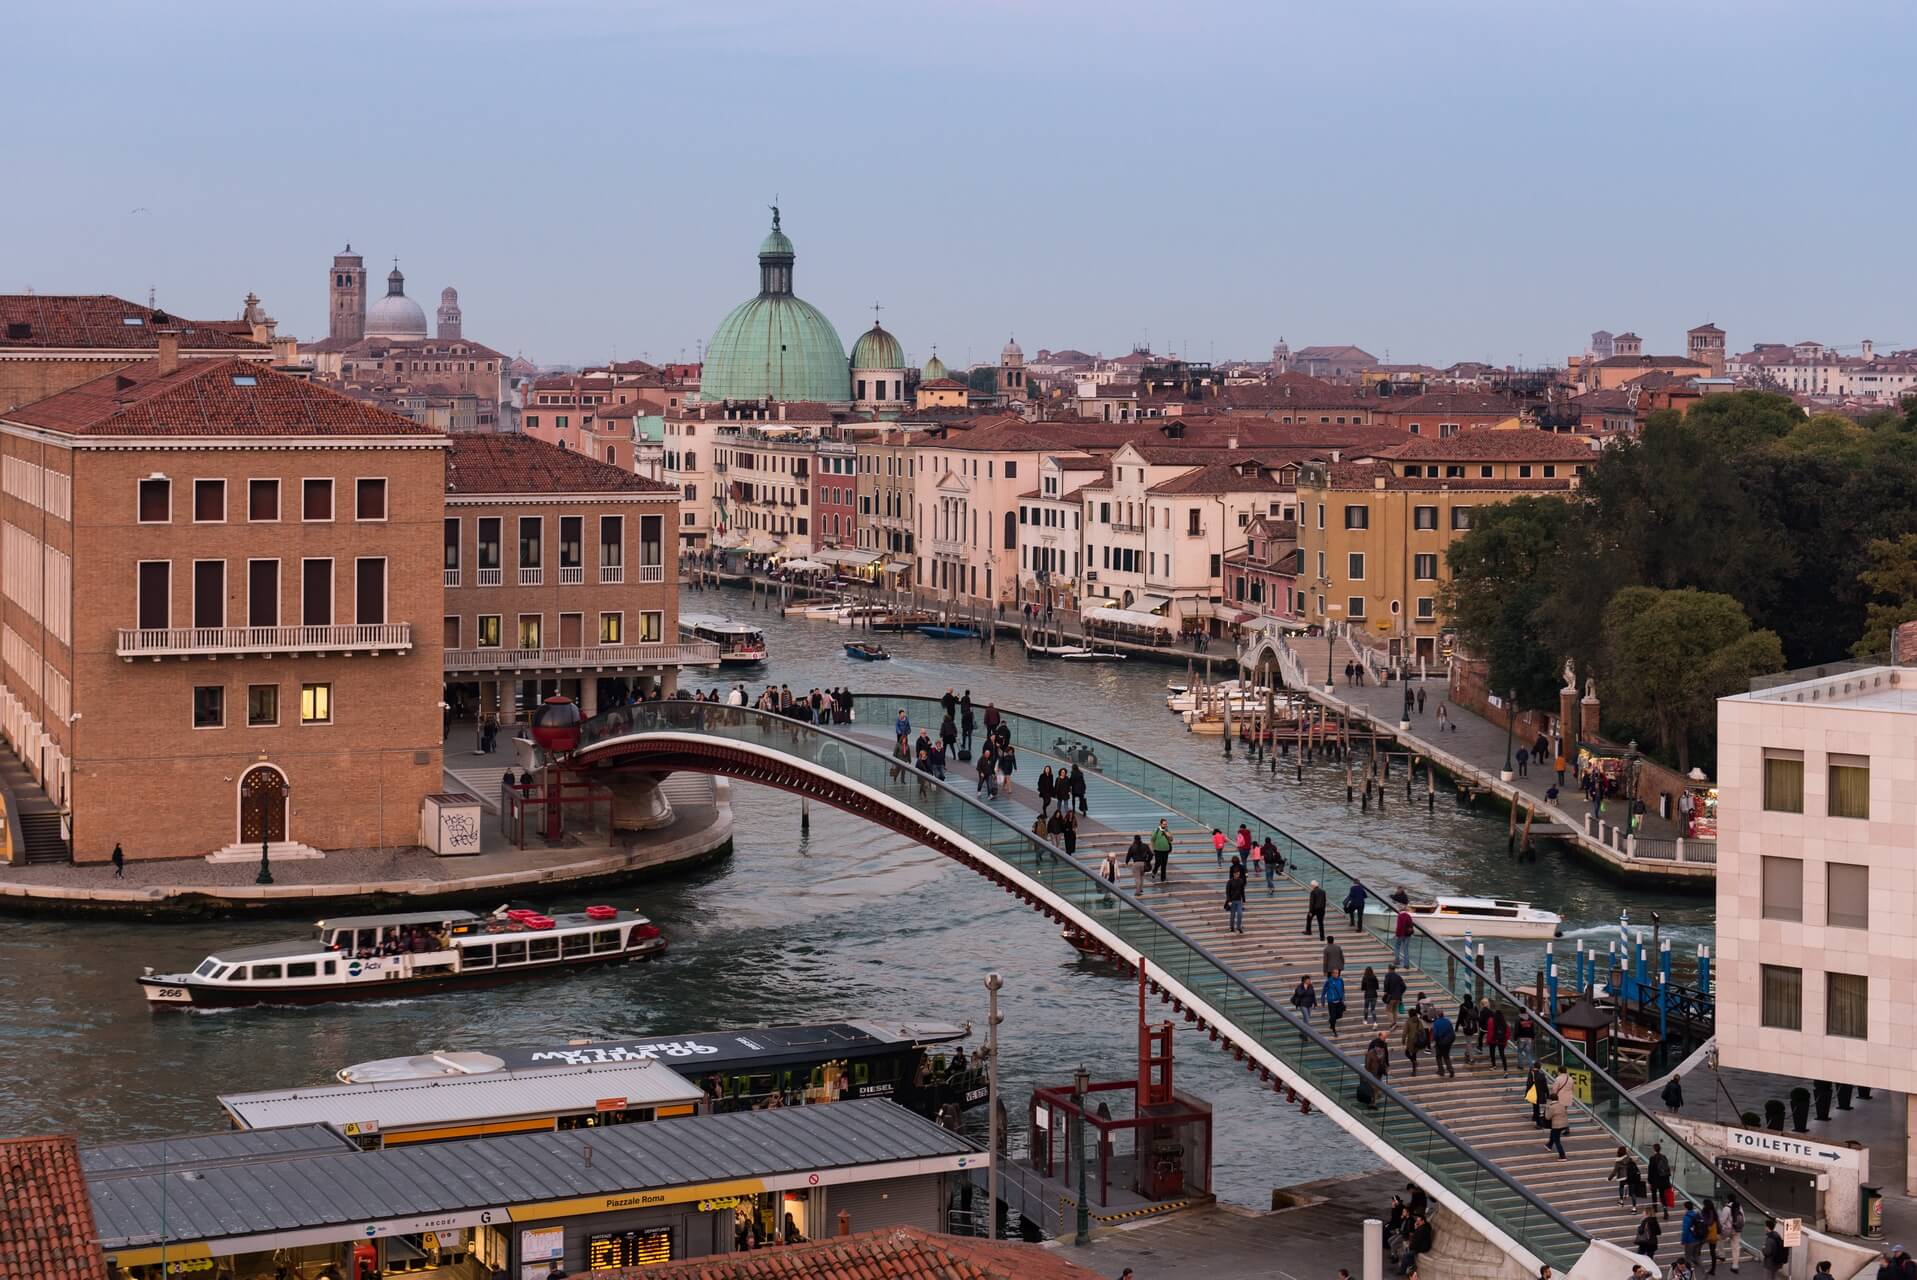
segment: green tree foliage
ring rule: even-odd
[[[1516,690],[1521,705],[1554,705],[1562,657],[1538,642],[1534,615],[1550,596],[1552,585],[1548,573],[1561,557],[1560,535],[1572,511],[1559,499],[1542,497],[1521,499],[1480,509],[1472,534],[1454,543],[1447,555],[1452,581],[1445,587],[1443,607],[1469,651],[1487,661],[1490,686],[1499,691]]]
[[[1688,770],[1694,739],[1708,740],[1714,727],[1716,699],[1745,689],[1751,677],[1780,669],[1784,662],[1781,642],[1774,632],[1753,629],[1745,609],[1730,595],[1691,589],[1669,590],[1638,586],[1617,591],[1604,609],[1602,630],[1604,663],[1609,679],[1604,708],[1615,719],[1646,729],[1681,771]]]
[[[1882,538],[1872,541],[1866,550],[1869,566],[1857,576],[1874,598],[1866,605],[1866,623],[1863,635],[1853,648],[1854,655],[1860,658],[1889,651],[1891,633],[1898,625],[1917,618],[1917,534],[1905,534],[1895,539]]]
[[[991,365],[981,365],[969,371],[964,377],[970,391],[984,393],[992,393],[996,391],[997,368]]]

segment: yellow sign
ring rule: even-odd
[[[697,1204],[697,1211],[705,1212],[737,1208],[744,1197],[734,1196],[700,1200]]]
[[[203,1241],[125,1250],[112,1254],[112,1261],[123,1270],[131,1267],[166,1262],[170,1274],[178,1264],[199,1261],[206,1265],[199,1269],[210,1269],[210,1261],[213,1256],[210,1246]]]
[[[1593,1101],[1593,1076],[1589,1069],[1569,1065],[1565,1070],[1573,1078],[1575,1095],[1579,1101],[1588,1104]]]
[[[516,1222],[642,1208],[720,1198],[759,1194],[765,1190],[763,1182],[757,1178],[727,1182],[575,1198],[509,1207],[509,1219]]]

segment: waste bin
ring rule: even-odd
[[[1883,1238],[1883,1199],[1881,1187],[1861,1186],[1861,1205],[1862,1213],[1861,1234],[1867,1238],[1878,1239]]]

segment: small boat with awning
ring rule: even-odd
[[[844,646],[845,655],[856,660],[869,661],[889,660],[891,656],[884,646],[874,642],[847,642]]]
[[[1427,903],[1411,903],[1405,908],[1426,932],[1443,937],[1462,937],[1468,933],[1475,938],[1551,939],[1561,932],[1562,919],[1560,915],[1535,907],[1525,901],[1487,898],[1440,896]],[[1367,905],[1367,915],[1395,915],[1400,908],[1395,902],[1374,900]]]

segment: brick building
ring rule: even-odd
[[[708,663],[710,646],[680,644],[677,634],[678,564],[674,534],[679,506],[678,490],[619,467],[525,436],[481,435],[454,438],[447,467],[443,531],[444,609],[440,632],[448,702],[517,719],[543,697],[558,691],[579,700],[589,716],[602,702],[630,692],[675,691],[678,665]]]
[[[446,438],[387,412],[241,358],[183,360],[176,336],[163,333],[151,358],[0,416],[0,451],[4,456],[4,670],[0,712],[9,741],[55,802],[66,806],[75,861],[104,861],[118,841],[129,858],[191,856],[270,841],[334,848],[413,844],[421,798],[442,788],[436,625],[442,592],[431,566],[443,504]]]
[[[262,323],[258,333],[247,323],[189,321],[110,295],[22,295],[0,295],[0,411],[51,396],[134,362],[155,358],[163,330],[176,332],[180,359],[243,357],[267,363],[272,357],[270,320]]]

